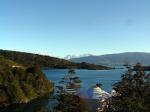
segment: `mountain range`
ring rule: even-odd
[[[144,52],[127,52],[123,53],[109,54],[97,56],[92,55],[83,57],[75,58],[71,58],[70,61],[75,62],[81,63],[82,62],[90,63],[100,65],[123,65],[127,64],[134,65],[138,62],[139,62],[144,65],[150,65],[150,53]]]

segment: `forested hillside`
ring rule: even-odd
[[[17,63],[5,58],[6,57],[0,56],[0,108],[11,104],[20,103],[26,103],[38,97],[42,96],[51,92],[53,92],[54,86],[53,82],[49,82],[44,74],[41,70],[39,66],[37,65],[32,66],[27,68],[22,66]]]
[[[42,67],[57,68],[68,68],[72,67],[80,69],[100,69],[98,70],[105,69],[111,69],[111,68],[103,66],[98,66],[93,64],[83,63],[77,63],[71,62],[66,60],[53,57],[49,56],[47,56],[36,54],[22,52],[10,51],[4,50],[0,50],[0,55],[1,55],[7,58],[20,64],[24,66],[28,66],[26,67],[33,65],[33,64],[37,64],[41,66]]]

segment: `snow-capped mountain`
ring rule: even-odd
[[[79,55],[68,55],[64,57],[64,59],[69,60],[75,58],[80,58],[84,57],[93,56],[90,54],[83,54]]]

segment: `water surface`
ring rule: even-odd
[[[105,70],[87,70],[79,69],[81,70],[76,70],[76,74],[79,76],[82,81],[82,85],[81,90],[86,90],[92,86],[94,86],[96,83],[101,82],[103,85],[103,89],[109,92],[112,88],[113,87],[112,85],[119,80],[120,80],[121,76],[126,70],[127,69],[121,69]],[[53,70],[48,69],[46,70],[44,70],[44,71],[47,76],[49,80],[53,80],[55,83],[57,85],[61,79],[62,78],[68,73],[68,70],[66,69],[51,69]]]
[[[85,91],[90,88],[90,87],[95,85],[96,83],[101,82],[103,85],[103,89],[107,91],[108,93],[112,88],[113,87],[112,85],[119,80],[120,80],[121,76],[126,70],[127,69],[122,69],[104,70],[83,70],[79,69],[81,70],[76,70],[76,74],[79,76],[82,81],[82,84],[81,91]],[[1,109],[0,112],[30,112],[47,111],[47,112],[53,107],[51,106],[55,105],[55,100],[52,99],[52,96],[48,97],[46,97],[37,99],[27,104],[18,105],[14,105],[10,106],[3,111]],[[68,70],[66,69],[47,69],[43,70],[46,75],[48,79],[54,81],[58,86],[58,83],[61,79],[62,78],[68,73]]]

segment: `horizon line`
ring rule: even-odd
[[[52,57],[64,59],[66,56],[75,56],[76,58],[81,57],[87,57],[89,56],[85,56],[83,55],[95,56],[99,56],[108,55],[117,54],[130,53],[150,53],[150,52],[136,51],[129,51],[121,52],[107,53],[96,55],[98,54],[85,53],[77,55],[75,54],[66,54],[65,56],[61,57],[62,56],[51,55],[48,53],[37,52],[27,51],[16,50],[6,49],[0,49],[0,50],[7,51],[15,52],[26,53],[38,55],[40,55]]]

